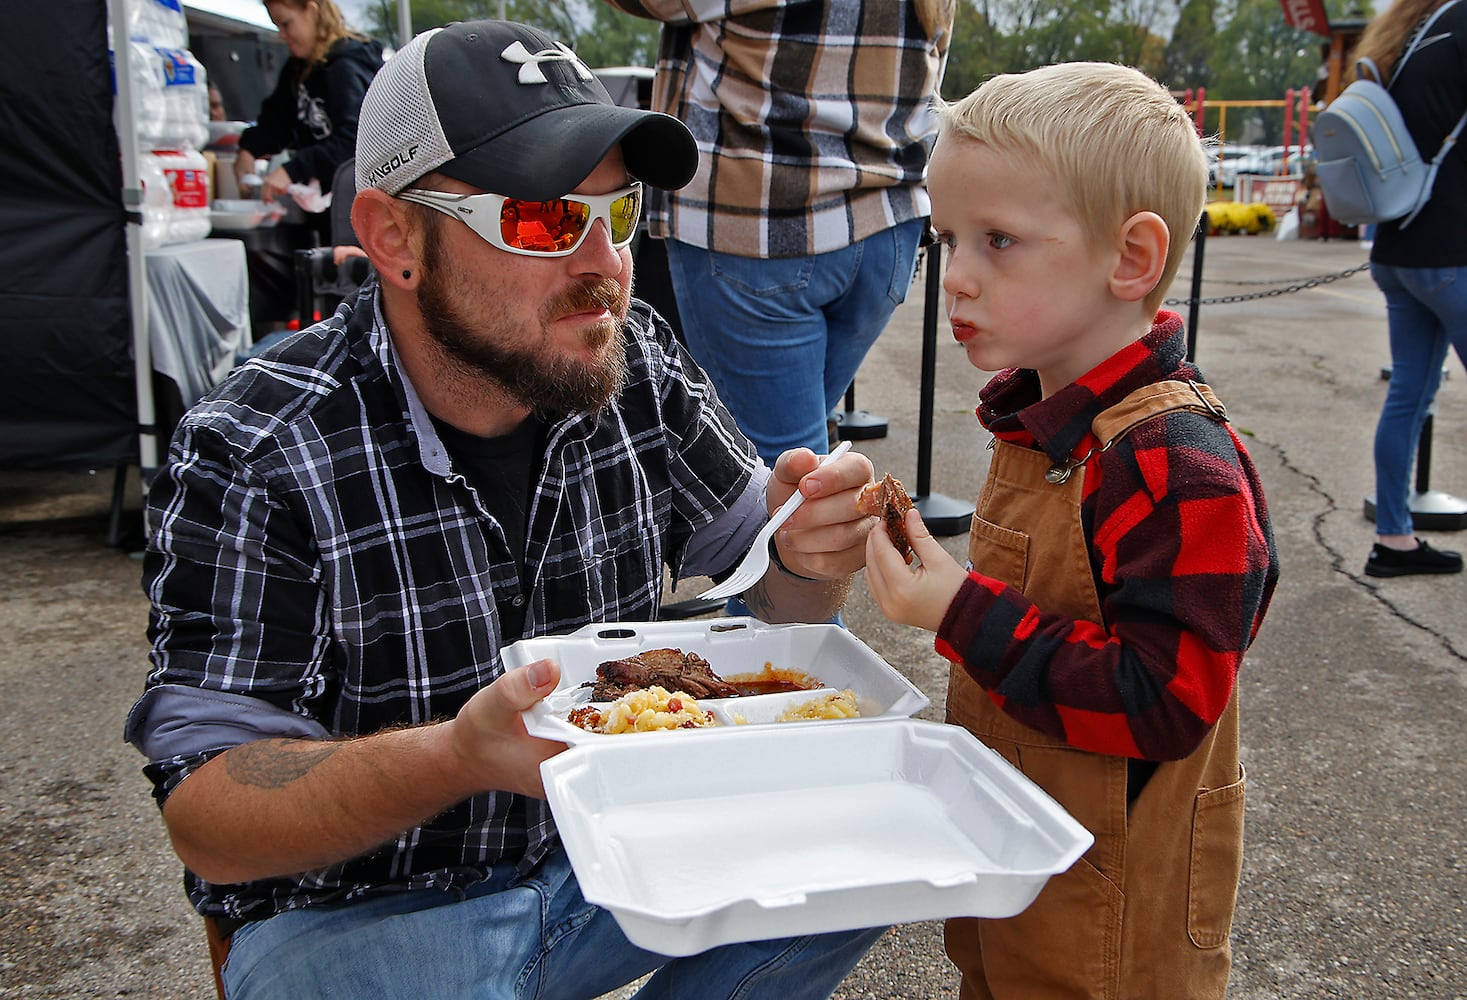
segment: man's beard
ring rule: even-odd
[[[418,306],[428,333],[462,372],[488,380],[514,400],[546,419],[578,411],[596,411],[621,391],[627,379],[623,328],[624,290],[616,280],[588,281],[565,290],[541,307],[538,343],[523,348],[509,346],[521,332],[499,315],[485,316],[481,324],[471,324],[460,310],[437,241],[430,235],[424,248],[423,276],[418,289]],[[613,318],[585,331],[586,346],[605,350],[599,361],[585,363],[552,353],[546,346],[550,341],[548,327],[557,317],[592,309],[607,309]]]

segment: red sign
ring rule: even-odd
[[[1302,185],[1301,178],[1296,175],[1281,177],[1267,177],[1260,175],[1240,175],[1236,198],[1241,203],[1260,202],[1267,204],[1277,220],[1282,220],[1283,216],[1297,203],[1297,197]]]
[[[1329,21],[1322,0],[1280,0],[1287,23],[1297,28],[1326,37],[1330,37]]]

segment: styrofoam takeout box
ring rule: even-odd
[[[594,625],[568,636],[527,639],[504,650],[508,668],[548,657],[560,661],[563,676],[556,693],[523,717],[532,734],[577,744],[542,764],[543,786],[585,899],[609,909],[633,944],[666,955],[690,955],[720,944],[960,916],[1004,917],[1024,910],[1051,876],[1067,869],[1092,844],[1092,836],[1031,781],[962,728],[905,717],[929,703],[909,681],[846,630],[832,625],[770,626],[750,619]],[[850,687],[872,712],[861,719],[722,727],[612,736],[591,734],[564,721],[564,712],[588,697],[579,687],[603,661],[669,645],[705,657],[719,675],[759,672],[764,665],[801,670],[837,689]]]
[[[589,732],[567,721],[569,710],[591,702],[587,682],[594,681],[600,663],[667,646],[703,657],[720,677],[760,673],[768,663],[778,670],[796,670],[822,682],[825,690],[854,690],[862,718],[832,721],[848,724],[879,718],[907,718],[929,705],[929,698],[846,629],[832,625],[769,625],[751,617],[678,622],[594,624],[564,636],[548,636],[522,640],[503,650],[505,666],[512,669],[546,657],[560,663],[562,675],[556,690],[525,714],[526,729],[533,735],[570,743],[652,737],[680,737],[696,735],[703,730],[609,735]],[[788,705],[813,698],[818,690],[725,699],[697,699],[700,707],[712,711],[723,725],[732,725],[735,711],[751,725],[771,724]]]

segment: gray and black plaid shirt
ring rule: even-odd
[[[618,401],[598,414],[576,413],[551,425],[527,518],[524,581],[499,526],[452,464],[393,354],[373,282],[331,319],[242,367],[185,417],[147,500],[153,533],[144,566],[153,654],[145,692],[129,717],[128,738],[144,752],[160,803],[190,772],[230,746],[265,736],[348,737],[451,717],[469,697],[501,673],[501,632],[495,602],[524,602],[526,635],[569,631],[590,622],[652,620],[657,616],[666,566],[677,576],[726,569],[740,556],[766,518],[762,496],[767,473],[699,370],[645,306],[636,302],[627,325],[629,384]],[[555,834],[545,802],[506,794],[484,794],[460,804],[369,855],[296,877],[217,887],[188,876],[189,896],[202,912],[247,918],[382,891],[471,885],[497,862],[536,863]]]

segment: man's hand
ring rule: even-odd
[[[762,579],[741,596],[753,615],[769,623],[830,621],[841,608],[849,592],[851,577],[863,564],[870,521],[856,510],[856,498],[862,488],[873,480],[870,459],[852,452],[821,466],[821,456],[803,447],[782,453],[766,486],[766,503],[772,515],[799,488],[807,499],[776,533],[773,543],[783,570],[772,562]]]
[[[917,510],[907,511],[904,523],[916,557],[913,565],[908,566],[888,535],[885,525],[875,518],[866,546],[866,580],[869,591],[885,616],[893,622],[916,626],[935,633],[964,580],[968,574],[931,535]]]
[[[453,747],[469,774],[484,775],[483,789],[505,790],[539,798],[545,797],[539,769],[541,763],[565,749],[566,744],[532,737],[526,732],[520,713],[536,704],[555,689],[560,677],[560,666],[547,658],[507,672],[472,697],[449,725]]]
[[[865,563],[866,539],[871,529],[871,520],[857,512],[856,499],[861,489],[874,480],[872,463],[865,456],[851,452],[821,467],[821,457],[805,447],[787,451],[778,458],[766,489],[766,501],[771,515],[798,489],[804,493],[806,500],[776,534],[775,541],[782,563],[793,573],[819,580],[841,580],[858,571]]]

